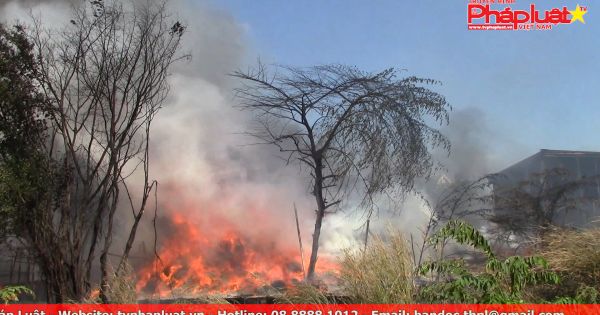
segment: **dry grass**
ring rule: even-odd
[[[292,287],[287,289],[282,295],[276,299],[276,303],[293,304],[327,304],[332,303],[327,297],[326,292],[323,290],[310,284],[302,282]]]
[[[408,244],[400,232],[389,232],[386,239],[376,237],[370,241],[369,246],[365,249],[352,249],[346,250],[340,262],[339,279],[340,290],[336,295],[329,294],[325,289],[303,282],[285,291],[282,296],[276,300],[277,303],[300,304],[342,304],[349,303],[364,304],[368,303],[375,304],[402,304],[414,302],[415,287],[414,282],[414,268]]]
[[[115,274],[108,279],[108,289],[106,293],[107,297],[112,304],[138,304],[135,277],[132,268],[129,264],[125,264],[123,269],[117,274]],[[97,304],[101,303],[99,295],[99,288],[95,288],[91,290],[90,295],[79,302],[84,304]],[[79,303],[72,300],[71,303]]]
[[[129,264],[125,264],[123,269],[117,274],[115,274],[109,279],[108,283],[108,287],[107,296],[110,302],[114,304],[137,304],[137,299],[136,282],[134,273],[132,268]]]
[[[596,229],[576,230],[557,229],[545,233],[541,241],[542,245],[541,254],[548,262],[551,269],[559,274],[561,278],[560,290],[556,294],[563,295],[574,295],[580,287],[584,286],[593,287],[600,291],[600,228],[594,228]]]
[[[414,268],[408,244],[400,232],[392,230],[386,240],[378,237],[373,238],[365,250],[349,250],[345,251],[341,264],[340,277],[343,290],[352,298],[354,303],[366,303],[381,304],[388,303],[397,304],[412,303],[414,299],[415,288],[414,283]]]

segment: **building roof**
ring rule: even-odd
[[[586,151],[575,151],[542,149],[537,153],[522,160],[504,169],[498,173],[510,180],[522,180],[528,178],[531,174],[544,172],[553,169],[561,168],[567,170],[573,177],[578,178],[596,176],[600,175],[600,152]]]

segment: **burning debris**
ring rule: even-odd
[[[301,281],[303,277],[299,251],[293,242],[289,244],[267,228],[262,228],[261,233],[252,235],[224,216],[215,212],[207,214],[203,219],[188,215],[184,215],[182,211],[172,212],[167,216],[159,219],[159,228],[166,239],[161,241],[157,252],[158,256],[145,261],[136,268],[138,277],[137,290],[143,295],[156,295],[163,296],[179,290],[183,295],[205,293],[242,294],[252,294],[260,291],[281,289]],[[325,259],[320,259],[320,272],[336,271],[337,265]],[[260,229],[258,221],[255,225]]]

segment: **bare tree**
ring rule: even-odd
[[[478,226],[487,218],[492,210],[491,205],[492,195],[490,195],[490,178],[494,178],[496,174],[490,174],[473,181],[465,180],[455,182],[448,185],[440,191],[438,196],[431,196],[432,202],[422,195],[422,200],[429,211],[429,218],[425,227],[422,232],[422,244],[416,251],[414,247],[414,241],[412,241],[412,247],[413,259],[416,265],[421,265],[425,254],[433,248],[430,239],[443,225],[450,221],[459,219]],[[441,260],[446,259],[446,247],[450,240],[444,237],[438,244],[437,260]]]
[[[63,302],[67,299],[81,300],[90,292],[93,263],[99,258],[101,269],[100,297],[107,304],[108,278],[123,268],[134,241],[137,229],[156,184],[149,177],[149,164],[148,145],[151,123],[168,93],[167,79],[169,66],[178,59],[177,53],[184,28],[179,22],[169,21],[164,5],[151,2],[125,7],[114,2],[90,1],[90,5],[77,8],[72,19],[61,31],[45,30],[37,20],[31,35],[39,58],[39,73],[37,77],[40,87],[53,106],[51,121],[52,139],[48,145],[48,155],[56,161],[63,176],[58,199],[49,206],[41,219],[35,220],[28,240],[37,256],[47,281],[57,302]],[[133,224],[129,230],[123,253],[114,270],[110,268],[108,257],[115,233],[115,213],[124,203],[129,205]],[[132,175],[142,172],[142,179],[134,183]]]
[[[585,188],[592,188],[595,194],[595,185],[596,177],[577,179],[565,169],[557,168],[538,173],[533,173],[526,179],[518,182],[512,180],[503,174],[489,174],[477,180],[471,182],[467,181],[454,183],[448,186],[446,190],[442,192],[433,207],[429,207],[431,211],[430,219],[424,234],[425,239],[437,231],[440,225],[451,220],[458,219],[469,222],[475,226],[484,227],[494,244],[496,251],[503,252],[508,250],[518,252],[523,249],[531,248],[532,241],[537,241],[543,232],[554,225],[559,217],[570,211],[580,210],[589,196],[585,196]],[[445,253],[448,240],[443,238],[439,243],[439,260],[447,258]],[[420,250],[419,261],[427,248],[425,243]],[[454,250],[455,254],[460,252]]]
[[[532,173],[527,179],[514,183],[503,181],[496,184],[494,195],[494,212],[489,219],[503,231],[506,238],[517,236],[521,238],[539,237],[544,230],[557,224],[558,219],[571,211],[583,211],[584,202],[590,197],[584,194],[585,190],[590,188],[595,194],[597,177],[583,178],[578,178],[564,168],[554,168],[538,173]]]
[[[311,174],[311,190],[317,206],[310,261],[307,273],[307,280],[313,279],[318,256],[319,240],[323,219],[326,214],[339,210],[343,202],[349,203],[353,196],[358,196],[357,206],[366,209],[371,209],[376,197],[391,192],[402,193],[411,190],[416,177],[429,175],[432,169],[431,146],[449,147],[448,141],[429,123],[447,123],[449,106],[443,96],[424,86],[438,83],[433,80],[414,77],[397,78],[398,72],[392,69],[377,73],[367,73],[353,67],[338,65],[328,65],[309,68],[277,67],[276,72],[270,75],[262,64],[255,69],[233,74],[246,84],[237,91],[244,107],[257,113],[258,128],[250,133],[268,144],[276,146],[285,154],[287,162],[296,161]]]

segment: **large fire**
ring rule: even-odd
[[[202,213],[195,215],[194,211],[171,211],[169,215],[159,221],[161,238],[159,242],[158,257],[137,267],[137,290],[144,295],[155,295],[164,296],[172,293],[176,288],[191,294],[200,293],[227,293],[231,294],[254,293],[261,288],[282,288],[303,279],[303,273],[298,245],[290,241],[289,235],[282,235],[283,231],[272,231],[272,224],[265,224],[268,220],[266,214],[256,209],[249,209],[255,220],[249,221],[245,215],[246,222],[234,222],[226,216],[217,212]],[[324,273],[337,269],[336,264],[325,258],[319,258],[317,272]],[[284,231],[296,235],[296,230]]]

